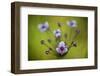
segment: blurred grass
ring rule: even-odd
[[[88,38],[87,32],[88,34],[88,18],[86,17],[79,17],[63,16],[50,16],[34,15],[28,15],[28,60],[44,60],[59,59],[70,59],[83,58],[87,58],[88,56],[88,40],[87,36]],[[55,55],[56,49],[55,52],[50,52],[50,54],[46,55],[45,52],[48,48],[43,45],[42,46],[40,42],[43,38],[43,40],[47,40],[49,37],[52,41],[52,46],[55,47],[56,42],[54,41],[55,39],[53,35],[53,33],[54,30],[60,28],[57,26],[57,22],[59,22],[63,23],[63,27],[62,28],[63,34],[66,33],[68,34],[66,35],[68,35],[66,40],[69,44],[69,39],[72,39],[69,37],[71,37],[75,34],[74,30],[75,32],[75,29],[78,29],[76,28],[80,29],[80,33],[75,40],[77,40],[78,44],[77,42],[77,47],[72,47],[68,53],[67,55],[66,53],[66,55],[62,57],[57,57],[59,56]],[[48,21],[49,24],[52,31],[52,32],[43,32],[45,33],[40,32],[38,28],[38,24],[45,23],[43,22]],[[72,29],[72,33],[70,35],[71,29],[69,26],[67,26],[66,22],[70,20],[76,20],[78,25],[77,26],[77,27]],[[66,38],[62,38],[63,41]],[[47,44],[49,45],[48,42]]]

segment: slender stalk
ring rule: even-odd
[[[39,41],[41,42],[41,44],[45,46],[51,50],[53,50],[53,48],[46,44],[47,43],[43,40]]]
[[[65,32],[64,37],[66,44],[67,42],[67,34]]]
[[[47,33],[49,37],[49,39],[52,39],[53,40],[51,35],[50,35],[52,32],[50,28],[49,28]],[[53,47],[51,48],[56,48],[51,44],[53,43],[48,43]]]
[[[68,34],[68,39],[67,37],[66,43],[70,43],[71,41],[71,40],[72,28],[70,26],[70,32]]]
[[[46,44],[44,44],[46,47],[53,51],[55,50]]]
[[[72,41],[77,37],[80,32],[80,30],[76,30],[76,32],[74,36],[72,37],[71,41]]]

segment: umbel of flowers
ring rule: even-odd
[[[43,40],[40,41],[41,44],[48,48],[45,52],[45,54],[48,54],[46,55],[50,54],[51,50],[52,52],[56,52],[57,55],[62,56],[66,55],[71,49],[73,47],[77,47],[77,43],[74,39],[77,37],[80,32],[80,30],[78,29],[74,30],[76,31],[71,30],[70,32],[75,32],[75,33],[71,38],[70,36],[70,40],[67,39],[69,35],[66,33],[67,31],[66,29],[66,32],[61,31],[63,30],[61,30],[64,25],[61,23],[57,23],[58,27],[58,28],[59,29],[51,30],[48,22],[47,21],[38,25],[38,30],[39,28],[40,32],[44,32],[50,31],[51,34],[52,32],[52,36],[54,36],[56,44],[52,46],[54,46],[55,47],[51,47],[45,43],[47,43],[47,42],[52,45],[51,42],[53,41],[51,39]],[[73,29],[77,27],[77,22],[74,20],[69,20],[71,21],[67,21],[65,26],[67,27],[65,28],[69,28],[68,27],[72,29]],[[61,40],[62,37],[66,39],[65,40]],[[71,42],[69,44],[66,42]],[[64,35],[61,34],[64,33]],[[44,33],[40,33],[42,34]]]

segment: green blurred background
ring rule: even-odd
[[[82,17],[66,16],[51,16],[35,15],[28,15],[28,60],[47,60],[62,59],[72,59],[87,58],[88,56],[88,18],[86,17]],[[54,45],[55,47],[56,42],[54,40],[55,38],[53,34],[53,31],[59,28],[57,24],[59,22],[63,23],[63,25],[61,29],[62,29],[63,34],[66,33],[67,33],[67,37],[66,40],[69,44],[70,42],[71,36],[72,38],[75,33],[74,31],[77,29],[80,29],[80,33],[74,40],[78,41],[77,42],[77,47],[72,47],[68,53],[64,56],[58,57],[60,56],[55,55],[56,49],[54,52],[50,52],[47,56],[47,54],[45,54],[45,52],[48,48],[43,45],[41,45],[40,41],[43,40],[47,41],[48,37],[49,38],[53,41],[51,43],[53,48]],[[38,26],[40,24],[46,22],[47,20],[51,29],[51,33],[50,31],[48,32],[43,32],[43,33],[39,31]],[[76,20],[77,24],[77,27],[75,28],[70,28],[67,24],[66,22],[70,20]],[[63,40],[64,40],[63,36],[62,39]],[[49,45],[48,41],[47,44]]]

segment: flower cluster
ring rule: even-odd
[[[80,30],[76,28],[77,26],[77,22],[75,20],[71,20],[66,22],[66,28],[67,26],[71,28],[71,29],[75,28],[77,30],[73,31],[76,33],[75,34],[74,36],[70,38],[72,40],[68,40],[67,37],[68,36],[67,32],[68,31],[64,32],[61,30],[63,26],[61,25],[65,25],[61,23],[57,23],[58,27],[58,29],[52,30],[54,31],[50,30],[50,28],[49,23],[47,21],[43,23],[38,25],[38,30],[39,28],[40,32],[45,32],[50,31],[51,34],[52,32],[52,35],[55,39],[56,44],[54,45],[53,46],[54,47],[49,47],[51,46],[47,45],[47,42],[51,44],[52,45],[51,42],[53,41],[51,39],[43,40],[40,41],[41,44],[48,48],[45,52],[45,54],[49,54],[52,50],[53,53],[55,51],[57,55],[63,56],[67,54],[69,50],[73,47],[77,47],[77,43],[74,39],[77,37],[80,32]],[[62,37],[66,39],[64,40],[60,39],[63,38]],[[70,44],[67,43],[70,42]],[[72,31],[74,30],[70,30]]]

